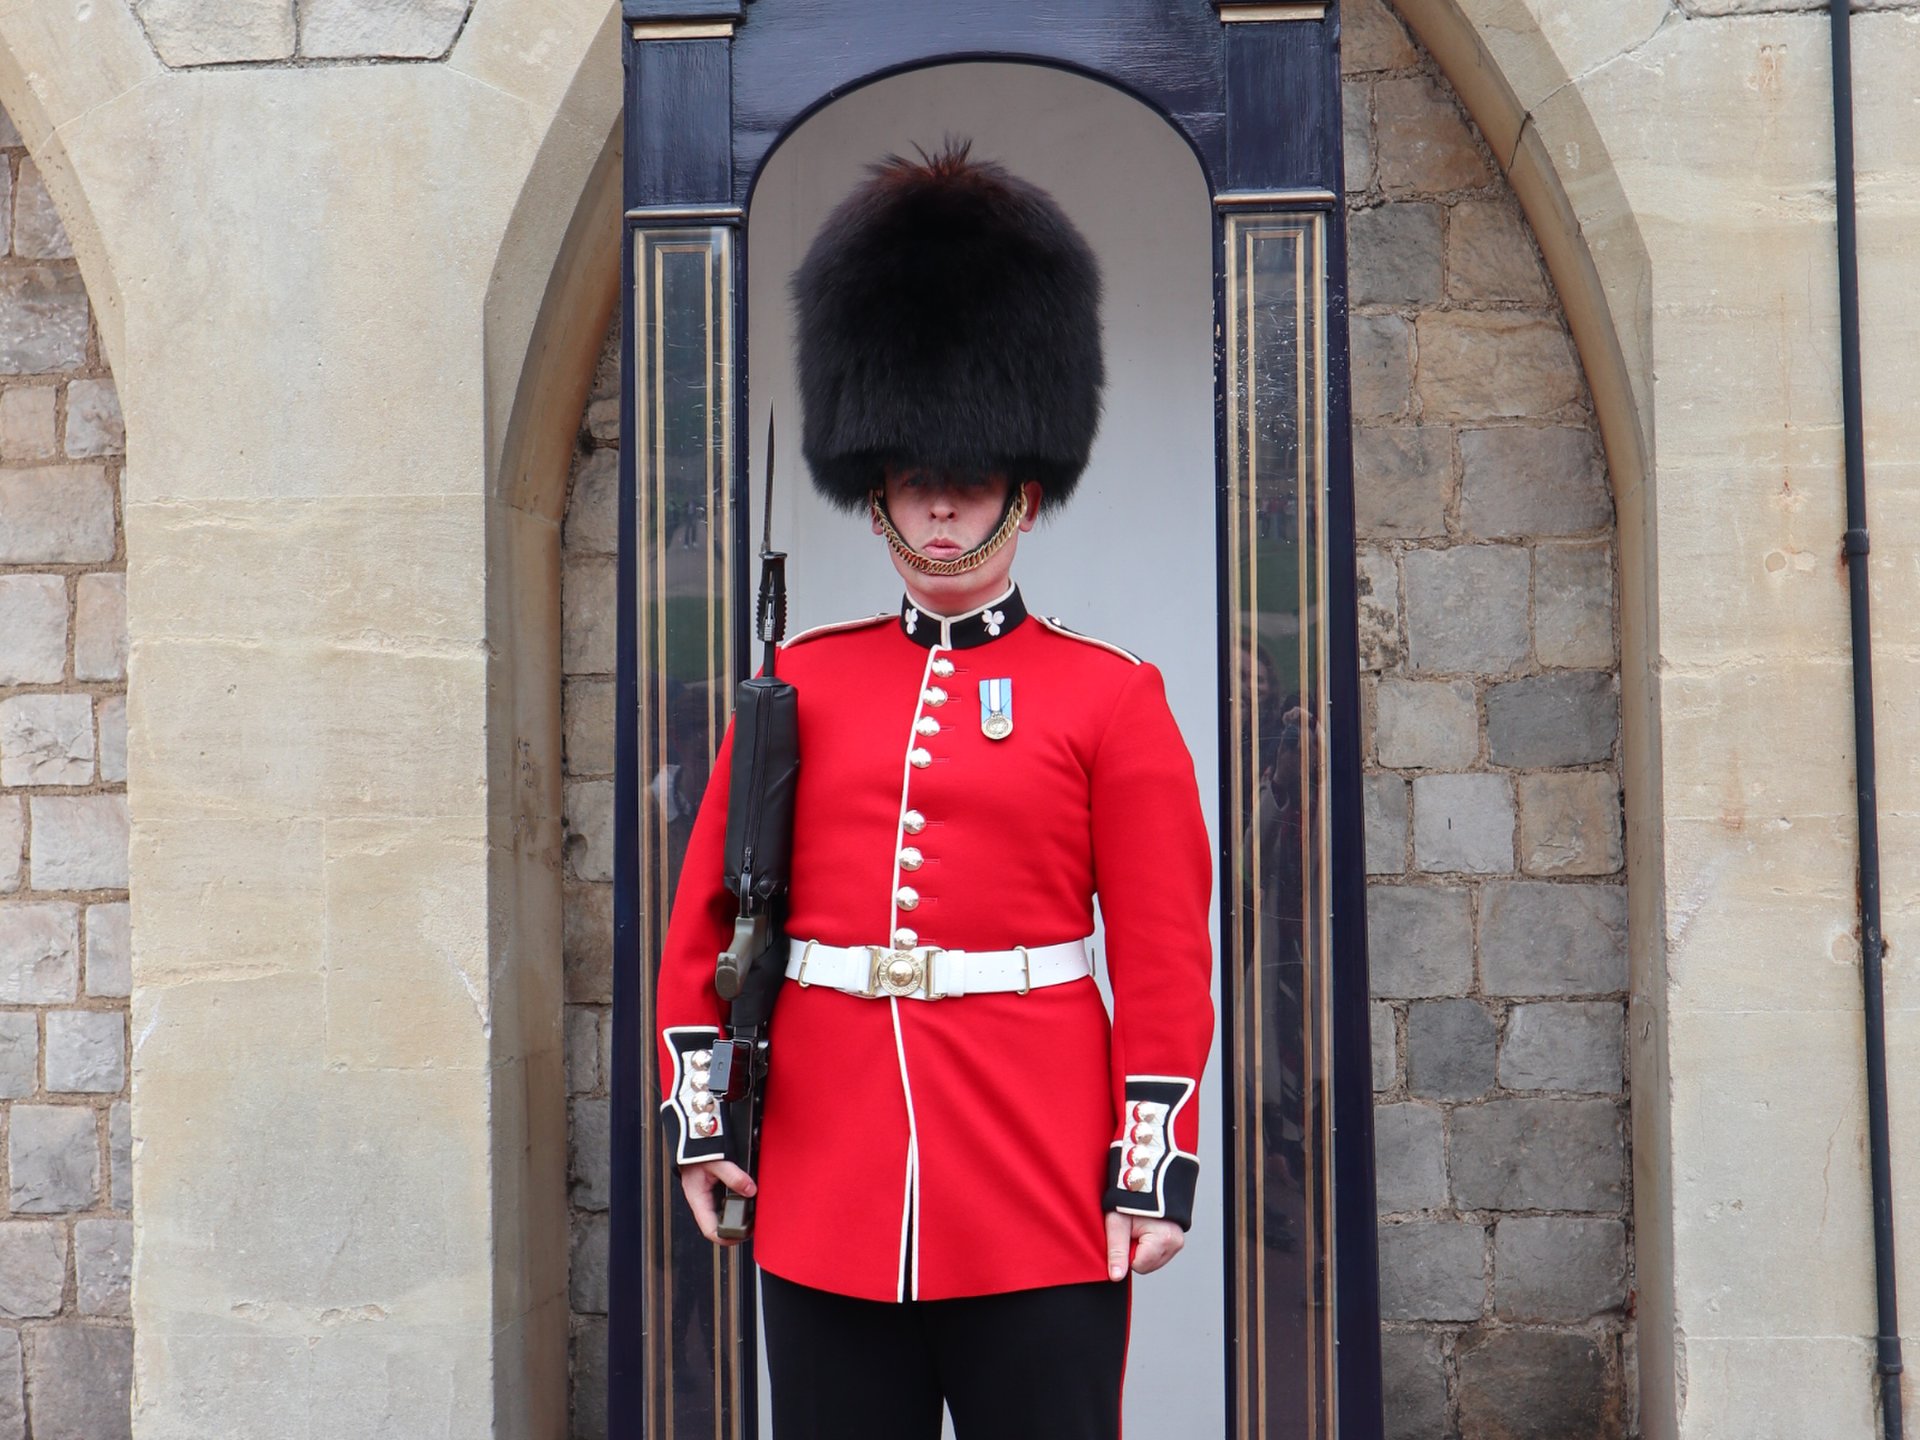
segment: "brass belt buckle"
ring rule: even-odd
[[[941,998],[933,989],[934,957],[938,952],[930,947],[923,956],[909,949],[899,949],[881,946],[867,946],[870,959],[869,996],[877,997],[883,995],[899,998],[911,996],[917,991],[923,991],[929,1000]]]

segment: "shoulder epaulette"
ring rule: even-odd
[[[823,624],[804,630],[782,642],[783,649],[833,633],[868,627],[881,622],[898,618],[889,610],[872,616]]]
[[[1136,665],[1143,663],[1140,657],[1123,648],[1099,639],[1083,635],[1071,629],[1055,617],[1035,616],[1043,626],[1053,632],[1085,644],[1109,651]]]

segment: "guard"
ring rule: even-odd
[[[704,1233],[714,1239],[716,1183],[755,1196],[775,1431],[780,1440],[937,1438],[945,1405],[962,1440],[1118,1436],[1131,1278],[1167,1263],[1190,1225],[1197,1172],[1198,1082],[1211,1041],[1211,857],[1193,767],[1152,664],[1029,612],[1010,575],[1020,535],[1067,502],[1090,455],[1103,384],[1097,259],[1047,194],[952,143],[934,157],[888,158],[832,214],[795,276],[805,453],[818,491],[883,536],[907,593],[898,611],[796,635],[779,652],[780,673],[798,690],[800,749],[788,918],[788,977],[775,1010],[758,1175],[722,1159],[725,1120],[705,1084],[725,1011],[713,987],[714,957],[732,933],[735,903],[721,876],[732,733],[723,743],[686,854],[658,982],[663,1113],[687,1197]],[[1111,1021],[1091,973],[1096,895],[1114,1004]]]

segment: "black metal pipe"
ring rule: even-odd
[[[1869,593],[1869,550],[1864,463],[1849,0],[1829,0],[1833,85],[1837,225],[1847,529],[1842,543],[1849,576],[1859,867],[1860,930],[1877,1314],[1876,1369],[1880,1379],[1882,1427],[1886,1440],[1901,1440],[1903,1433],[1900,1378],[1903,1367],[1897,1308],[1883,980],[1879,849]]]

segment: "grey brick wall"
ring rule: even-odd
[[[118,405],[70,245],[35,167],[9,121],[0,115],[0,1178],[0,1440],[62,1435],[104,1440],[127,1435],[131,1354],[128,1291],[131,1242],[127,1008],[130,980],[127,891],[125,566],[118,505],[123,446]]]
[[[1631,1433],[1631,1247],[1624,1067],[1626,971],[1612,505],[1589,398],[1558,304],[1518,205],[1447,84],[1380,0],[1345,0],[1352,330],[1377,1108],[1381,1262],[1389,1435],[1405,1440],[1551,1435],[1557,1440],[1608,1440]],[[609,335],[581,433],[565,533],[564,630],[567,846],[566,932],[568,1073],[573,1102],[575,1436],[605,1436],[596,1387],[604,1368],[613,636],[599,621],[611,612],[617,429],[617,330]]]

